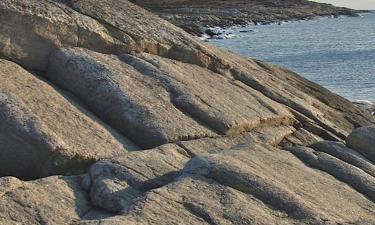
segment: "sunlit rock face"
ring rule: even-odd
[[[5,0],[0,2],[0,194],[0,224],[274,224],[373,224],[375,215],[374,192],[374,161],[372,148],[374,117],[342,98],[288,70],[259,61],[246,58],[204,43],[159,17],[125,0],[76,0]]]

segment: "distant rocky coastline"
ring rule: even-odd
[[[225,28],[237,25],[265,25],[273,23],[282,23],[286,21],[309,20],[321,16],[335,17],[346,16],[357,17],[360,13],[369,12],[350,9],[342,7],[336,7],[332,5],[303,0],[290,0],[276,1],[268,0],[264,1],[260,0],[232,0],[228,1],[220,0],[209,0],[205,1],[189,0],[169,0],[165,1],[149,0],[145,1],[141,0],[130,0],[133,2],[149,10],[172,23],[182,28],[186,31],[196,36],[205,36],[203,35],[215,36],[208,34],[213,30],[206,27],[218,27]]]

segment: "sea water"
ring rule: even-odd
[[[320,18],[308,21],[297,21],[285,23],[280,25],[276,24],[256,26],[238,27],[234,27],[227,31],[233,34],[236,38],[221,40],[211,40],[209,41],[218,46],[227,48],[240,54],[265,61],[288,68],[313,81],[320,84],[328,89],[353,101],[364,100],[366,101],[375,102],[375,13],[368,13],[358,17]]]

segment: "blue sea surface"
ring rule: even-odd
[[[241,27],[232,28],[227,32],[231,32],[238,37],[233,39],[217,40],[210,40],[210,42],[218,46],[226,48],[238,53],[265,61],[288,68],[313,81],[318,83],[334,92],[347,98],[352,101],[363,100],[375,102],[375,13],[364,14],[360,17],[320,18],[309,21],[298,21],[290,22],[280,25],[274,24],[268,25]]]

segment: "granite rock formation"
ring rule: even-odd
[[[114,224],[375,224],[375,210],[374,117],[344,99],[288,70],[259,61],[243,57],[200,41],[177,27],[142,8],[126,0],[2,0],[0,7],[0,224]]]

